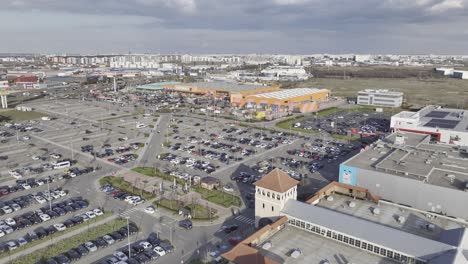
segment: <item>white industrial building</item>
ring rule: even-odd
[[[306,80],[309,78],[309,74],[306,71],[303,66],[271,66],[266,69],[262,70],[261,73],[264,77],[268,77],[272,80]]]
[[[468,79],[468,71],[464,71],[456,70],[453,72],[453,78],[466,79]]]
[[[468,146],[468,111],[466,110],[443,108],[439,106],[429,105],[417,112],[403,111],[391,117],[391,129],[395,131],[405,131],[431,135],[433,141],[438,141],[442,143],[463,146]]]
[[[384,107],[400,107],[403,102],[403,92],[398,92],[381,89],[379,90],[367,89],[358,92],[357,100],[357,104],[362,105],[366,105]]]
[[[435,68],[435,72],[446,76],[452,76],[454,72],[454,68],[446,68],[440,67],[442,68]]]

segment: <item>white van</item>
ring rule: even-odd
[[[69,168],[71,166],[70,161],[63,161],[55,163],[53,168],[56,169],[60,169]]]

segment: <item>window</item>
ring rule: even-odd
[[[380,255],[385,256],[386,256],[386,251],[387,253],[386,249],[381,248],[380,251]]]
[[[305,228],[305,222],[301,222],[301,226],[299,227],[304,228]]]
[[[332,235],[333,239],[335,239],[336,241],[337,237],[337,233],[333,232]]]
[[[343,241],[345,243],[349,243],[349,238],[346,236],[344,236]]]
[[[362,249],[366,249],[367,247],[367,243],[366,242],[362,242],[362,246],[361,247]]]
[[[349,238],[349,244],[354,245],[355,244],[355,240],[353,238]]]
[[[306,225],[306,229],[309,230],[311,229],[311,226],[308,222]]]
[[[289,223],[292,225],[295,225],[295,219],[290,219]]]
[[[367,246],[367,250],[372,252],[373,250],[373,245],[369,244]]]
[[[265,204],[263,202],[263,210],[265,208]]]
[[[393,258],[393,252],[389,250],[387,250],[386,256],[389,258]]]
[[[327,237],[331,237],[331,231],[327,231],[326,235]]]
[[[400,254],[398,253],[394,253],[393,258],[393,259],[398,260],[400,260]]]
[[[358,247],[362,246],[361,245],[361,242],[358,240],[355,241],[355,246]]]
[[[267,197],[270,197],[270,192],[267,192]]]
[[[341,241],[343,241],[343,235],[339,234],[338,236],[338,240]]]
[[[273,213],[274,211],[274,206],[271,207],[272,211]]]
[[[380,248],[376,246],[374,246],[374,248],[373,252],[379,254],[380,250]]]

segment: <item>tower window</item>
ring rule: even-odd
[[[274,206],[272,206],[272,213],[274,210]]]
[[[263,202],[263,208],[265,208],[265,204]]]

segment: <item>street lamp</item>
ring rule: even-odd
[[[127,231],[128,245],[129,257],[131,257],[131,253],[130,240],[129,224],[129,216],[124,217],[126,218],[127,222]]]

